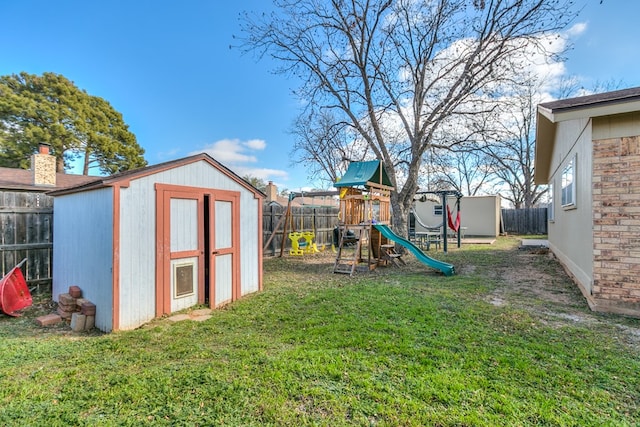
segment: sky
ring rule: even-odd
[[[300,110],[299,102],[291,93],[296,87],[296,81],[273,72],[277,65],[268,58],[259,59],[232,46],[238,43],[234,36],[241,35],[239,16],[242,11],[260,13],[269,9],[269,0],[154,0],[120,0],[98,1],[76,0],[0,0],[0,75],[16,74],[23,71],[33,74],[52,72],[63,75],[90,94],[104,98],[120,113],[144,150],[149,165],[171,160],[205,151],[241,176],[249,175],[273,182],[281,189],[306,190],[319,185],[309,181],[304,166],[295,165],[291,150],[295,139],[288,130]],[[568,53],[562,72],[568,76],[575,76],[586,89],[600,82],[615,81],[619,89],[640,86],[640,34],[637,30],[637,20],[640,15],[640,0],[581,0],[584,7],[567,34],[573,47]]]

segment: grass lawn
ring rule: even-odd
[[[265,259],[265,290],[218,310],[205,322],[157,320],[137,330],[110,334],[73,334],[62,328],[43,329],[36,326],[32,318],[51,308],[42,300],[18,320],[0,315],[0,425],[67,426],[155,425],[182,426],[240,425],[245,426],[353,425],[374,426],[623,426],[640,424],[640,320],[593,313],[560,266],[546,255],[519,250],[515,238],[501,238],[493,245],[471,245],[431,254],[456,265],[456,276],[445,277],[411,259],[404,268],[384,268],[352,278],[332,273],[333,260],[329,253],[300,259]]]

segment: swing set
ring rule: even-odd
[[[443,207],[446,206],[447,213],[446,218],[443,213],[443,223],[435,226],[428,226],[423,223],[415,211],[412,212],[415,218],[422,227],[429,229],[442,228],[442,238],[443,252],[447,253],[448,241],[447,225],[455,234],[457,239],[457,247],[461,248],[461,217],[460,200],[463,196],[458,190],[442,190],[440,191],[427,191],[419,193],[424,195],[431,194],[439,196]],[[450,207],[447,203],[447,198],[450,196],[456,196],[456,217],[454,221]]]
[[[283,240],[280,249],[280,257],[284,256],[285,243],[285,235],[291,242],[291,248],[288,253],[293,256],[301,256],[320,252],[324,250],[324,244],[320,249],[314,239],[316,239],[316,232],[315,215],[312,219],[311,230],[305,230],[304,225],[304,215],[300,214],[300,224],[299,229],[296,229],[295,223],[292,212],[292,204],[293,200],[299,197],[311,197],[311,198],[327,196],[335,196],[339,195],[339,191],[316,191],[312,192],[293,192],[289,193],[287,207],[285,213],[278,222],[272,234],[269,238],[264,246],[265,251],[273,239],[277,234],[282,234]],[[282,232],[279,228],[284,225]],[[292,230],[287,233],[287,229]]]

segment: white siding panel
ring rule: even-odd
[[[153,185],[146,182],[142,185],[141,180],[131,181],[129,188],[122,188],[120,195],[120,323],[120,329],[133,329],[147,322],[155,317],[155,261],[156,251],[155,190]]]
[[[83,290],[83,297],[96,304],[96,313],[95,326],[104,331],[111,331],[113,299],[112,289],[113,243],[113,191],[110,187],[97,190],[58,196],[54,200],[54,224],[53,297],[56,301],[59,294],[68,292],[69,285],[77,285]]]
[[[228,248],[232,247],[232,229],[230,226],[232,223],[232,210],[231,212],[232,203],[223,201],[215,201],[215,243],[214,247],[217,249]]]
[[[172,252],[186,251],[198,249],[198,201],[191,199],[170,199],[170,216],[171,220],[170,229],[170,244]]]
[[[241,205],[240,216],[240,236],[241,252],[240,256],[241,270],[241,287],[240,292],[242,296],[259,290],[259,279],[260,275],[259,268],[259,249],[263,243],[259,241],[259,232],[261,227],[258,223],[258,209],[262,208],[259,204],[259,200],[255,199],[251,193],[245,191],[241,196],[240,201]]]
[[[227,254],[225,255],[219,255],[215,257],[215,306],[231,301],[232,297],[232,254]]]

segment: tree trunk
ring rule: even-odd
[[[83,175],[87,176],[89,172],[89,152],[87,149],[84,154],[83,169]]]
[[[65,173],[65,169],[64,158],[63,156],[60,156],[56,157],[56,172],[59,173]]]
[[[395,234],[406,239],[408,236],[408,215],[409,209],[400,202],[400,198],[398,193],[394,191],[391,195],[391,207],[392,213],[391,217],[392,221],[392,228]],[[404,247],[396,243],[396,252],[402,254],[406,252]]]

